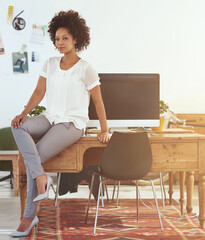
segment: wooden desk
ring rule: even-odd
[[[194,179],[193,172],[187,172],[187,178],[188,184],[185,185],[189,186],[187,188],[188,199],[187,204],[187,212],[192,212],[193,207],[192,206],[192,199],[194,183]],[[184,172],[179,172],[180,191],[180,197],[179,201],[181,206],[181,215],[184,215],[184,202],[185,202],[184,198],[185,180],[185,172],[183,171]],[[182,133],[194,133],[195,131],[191,129],[183,128],[169,128],[159,131],[160,130],[156,131],[151,130],[151,133],[155,133],[160,134],[158,133],[164,134],[173,133],[177,134]],[[169,172],[169,192],[168,190],[169,196],[169,200],[170,206],[172,203],[172,196],[174,192],[173,189],[173,183],[174,175],[173,177],[174,172]]]
[[[164,134],[171,133],[179,134],[182,133],[194,133],[194,130],[189,129],[177,128],[169,128],[165,129],[161,131],[155,131],[151,130],[150,133]]]
[[[10,150],[8,151],[0,151],[0,161],[8,161],[8,160],[12,161],[13,172],[14,182],[15,195],[18,196],[19,188],[19,170],[18,161],[19,151],[14,150]]]
[[[189,183],[194,171],[199,171],[199,177],[198,187],[199,191],[199,220],[201,229],[205,227],[205,135],[190,133],[170,133],[168,134],[150,134],[149,138],[153,156],[153,162],[151,171],[156,172],[161,172],[184,171],[188,172],[187,177],[187,182]],[[105,145],[99,142],[96,137],[82,137],[77,143],[63,151],[55,157],[49,160],[43,165],[45,170],[49,172],[79,172],[83,167],[83,161],[87,164],[99,164],[100,159]],[[21,208],[23,214],[25,204],[26,188],[26,182],[25,169],[22,157],[20,157],[19,167],[20,171],[20,186]],[[191,195],[186,197],[191,198]]]

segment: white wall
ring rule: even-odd
[[[91,62],[98,72],[117,72],[140,73],[160,73],[161,79],[160,93],[163,100],[168,103],[170,107],[174,112],[183,113],[204,113],[205,109],[204,105],[205,101],[205,74],[204,67],[205,45],[205,33],[204,29],[205,17],[205,0],[42,0],[14,0],[16,1],[1,0],[0,15],[0,32],[3,38],[6,55],[0,55],[0,127],[8,126],[12,117],[21,112],[24,106],[27,102],[36,84],[38,77],[38,73],[43,63],[47,57],[58,54],[48,38],[44,46],[40,46],[30,43],[31,27],[32,23],[38,23],[47,24],[57,11],[72,9],[79,12],[86,20],[91,29],[91,43],[88,49],[79,55]],[[19,51],[22,45],[27,43],[29,55],[32,50],[40,52],[40,63],[35,63],[29,62],[29,74],[14,75],[12,72],[12,62],[11,53]],[[18,34],[13,32],[6,22],[8,5],[13,4],[23,6],[30,11],[27,23],[27,30],[25,34]]]

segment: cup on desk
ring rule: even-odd
[[[152,131],[162,131],[164,126],[165,121],[165,117],[164,116],[160,116],[160,126],[158,127],[152,127]]]

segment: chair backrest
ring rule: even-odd
[[[0,150],[18,150],[18,148],[15,142],[11,129],[11,127],[7,127],[5,128],[1,128],[0,131]]]
[[[114,132],[104,151],[101,161],[101,168],[104,173],[112,179],[127,180],[141,179],[143,177],[148,173],[151,167],[152,163],[152,154],[147,133],[146,132],[132,133],[128,133]]]

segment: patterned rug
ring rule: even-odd
[[[159,199],[159,204],[163,222],[164,232],[161,231],[155,204],[154,205],[154,200],[143,200],[151,209],[148,208],[141,203],[139,209],[139,223],[136,219],[136,201],[133,199],[120,199],[118,208],[115,207],[115,202],[109,201],[105,201],[105,208],[100,207],[96,233],[97,234],[93,235],[93,229],[96,205],[96,201],[92,199],[90,207],[90,212],[87,225],[84,223],[87,204],[87,199],[59,199],[57,208],[54,207],[54,199],[48,199],[41,202],[38,209],[38,216],[40,220],[38,227],[38,233],[36,236],[33,230],[30,236],[24,239],[28,240],[35,239],[39,240],[58,239],[58,240],[75,239],[79,240],[84,239],[90,240],[95,239],[129,240],[133,239],[140,240],[160,240],[169,239],[179,240],[183,239],[188,240],[205,240],[205,231],[199,228],[198,218],[193,214],[187,214],[182,217],[180,214],[179,205],[175,202],[171,206],[167,204],[165,208],[162,207],[162,203]]]

